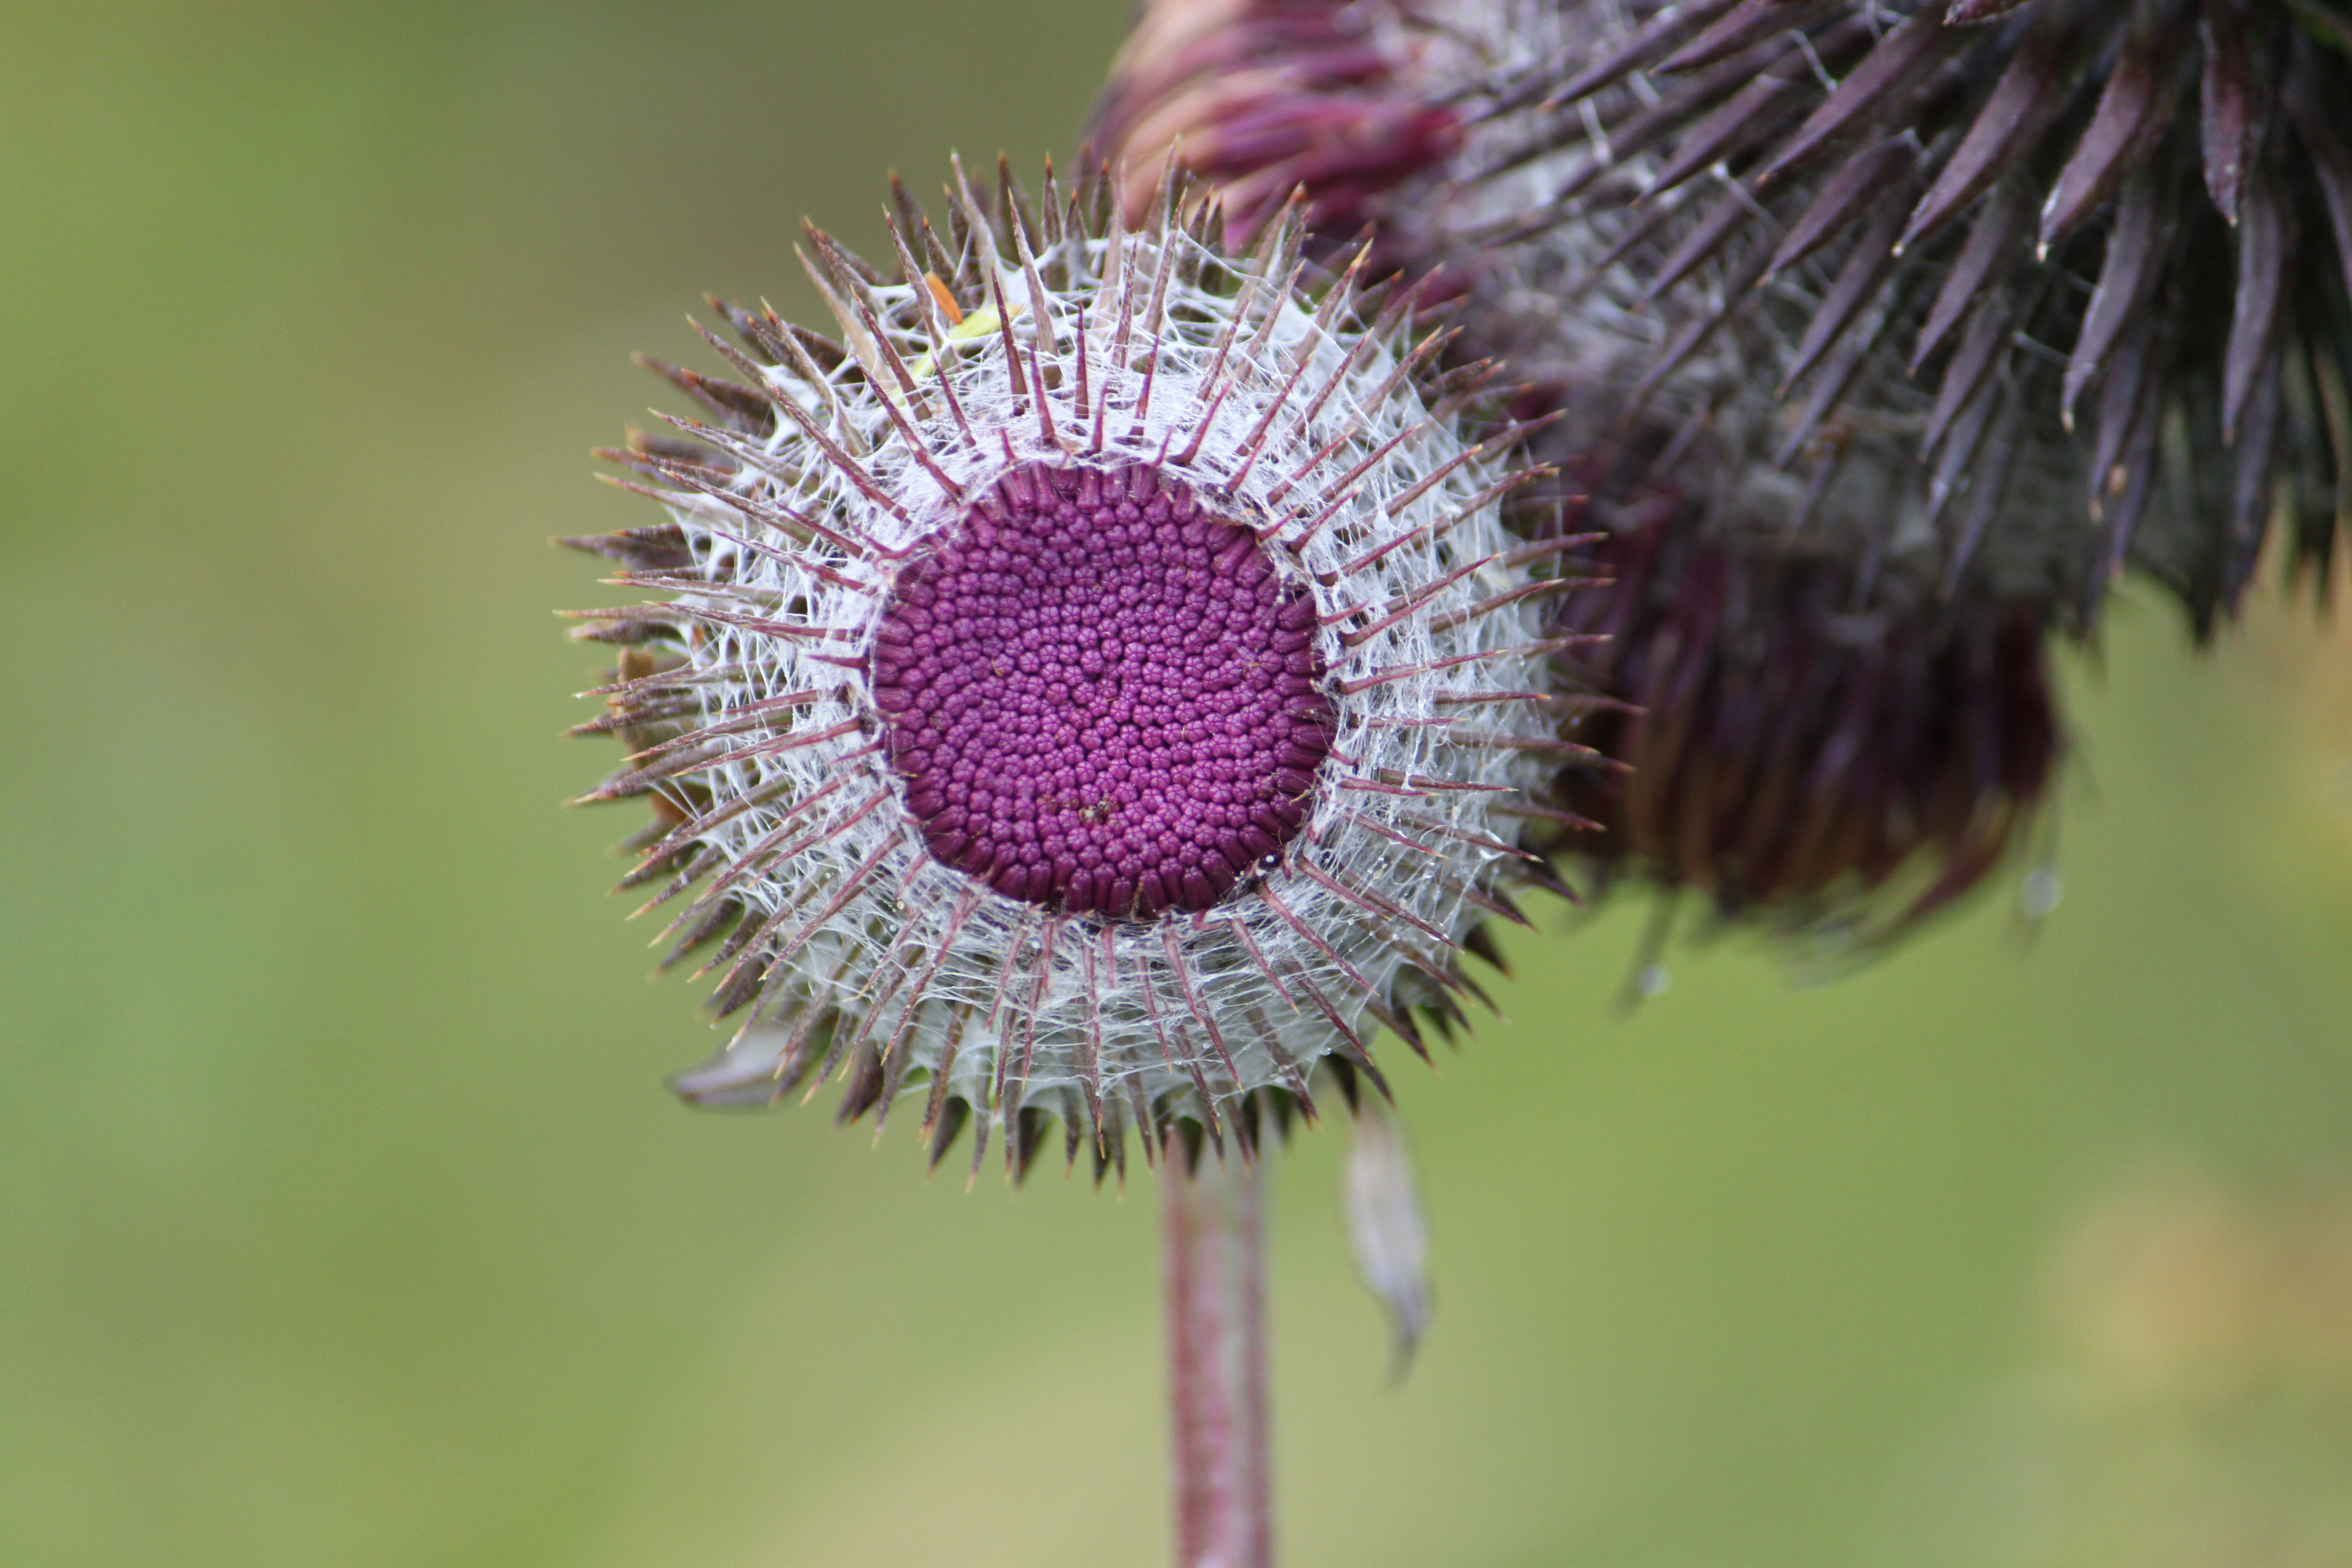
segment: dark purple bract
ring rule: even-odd
[[[871,671],[889,756],[933,856],[1012,897],[1070,910],[1128,917],[1210,907],[1296,833],[1333,736],[1313,637],[1317,610],[1302,585],[1286,584],[1250,530],[1205,510],[1191,488],[1146,466],[1052,468],[1032,464],[1009,472],[899,576],[879,626]]]

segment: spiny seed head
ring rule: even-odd
[[[1734,716],[1694,694],[1768,693],[1793,777],[1822,781],[1858,765],[1892,791],[1848,820],[1826,805],[1852,869],[1908,839],[1934,867],[1924,908],[1981,875],[2034,803],[2047,769],[1925,764],[1919,737],[1997,734],[2045,759],[2055,741],[2036,648],[2032,679],[1960,679],[1990,644],[2091,627],[2108,583],[2128,563],[2175,592],[2201,634],[2233,606],[2274,523],[2291,564],[2325,582],[2336,541],[2352,519],[2352,16],[2338,0],[1458,0],[1440,5],[1244,4],[1216,34],[1197,26],[1181,71],[1124,58],[1099,114],[1108,144],[1135,158],[1173,134],[1214,150],[1216,177],[1236,186],[1270,170],[1309,182],[1313,208],[1378,226],[1382,255],[1459,294],[1465,351],[1500,356],[1560,418],[1543,439],[1613,560],[1666,563],[1579,599],[1570,626],[1614,629],[1603,690],[1647,710],[1586,737],[1644,765],[1627,780],[1564,780],[1563,794],[1604,818],[1609,861],[1712,889],[1736,913],[1808,909],[1836,923],[1879,926],[1887,913],[1830,898],[1782,852],[1758,853],[1758,824],[1702,833],[1718,787],[1761,766]],[[1367,125],[1442,110],[1454,128],[1443,156],[1389,159],[1387,184],[1330,174],[1292,152],[1243,171],[1228,128],[1309,115],[1286,83],[1280,37],[1316,60],[1369,51],[1348,93],[1381,99]],[[1842,677],[1789,661],[1821,631]],[[1958,814],[1981,826],[1956,837],[1925,827]],[[1235,11],[1162,0],[1152,14]]]
[[[583,636],[625,647],[606,719],[632,755],[590,799],[649,796],[656,816],[626,886],[667,879],[656,903],[683,900],[676,957],[709,947],[732,1040],[677,1088],[696,1104],[761,1104],[842,1073],[848,1117],[923,1087],[935,1159],[967,1120],[1024,1169],[1053,1117],[1109,1164],[1131,1125],[1162,1141],[1174,1122],[1254,1137],[1253,1096],[1311,1110],[1309,1076],[1328,1058],[1351,1093],[1377,1024],[1420,1046],[1413,1013],[1458,1019],[1462,948],[1490,953],[1477,922],[1516,910],[1499,884],[1517,870],[1550,881],[1517,841],[1565,748],[1554,734],[1546,605],[1567,541],[1507,534],[1498,510],[1513,481],[1464,440],[1403,307],[1370,316],[1349,277],[1315,281],[1293,213],[1241,258],[1207,242],[1216,208],[1172,180],[1130,227],[1096,170],[1034,212],[1005,174],[987,211],[958,172],[944,236],[901,194],[891,268],[873,268],[812,230],[809,268],[843,341],[730,307],[739,383],[660,367],[719,418],[613,455],[648,477],[671,521],[587,542],[665,600],[588,615]]]

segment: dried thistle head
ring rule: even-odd
[[[1571,542],[1507,534],[1498,507],[1516,481],[1457,436],[1457,408],[1481,377],[1432,374],[1437,341],[1302,260],[1295,214],[1239,257],[1208,241],[1217,213],[1172,180],[1132,228],[1093,169],[1033,209],[1003,170],[992,208],[957,174],[943,234],[900,192],[891,264],[874,268],[813,229],[805,261],[841,339],[723,305],[742,350],[712,337],[740,382],[656,365],[716,417],[608,455],[646,477],[669,521],[575,543],[614,558],[660,601],[587,614],[581,636],[623,647],[603,720],[632,754],[588,799],[647,798],[656,813],[625,886],[660,885],[651,906],[677,904],[670,963],[704,952],[730,1043],[676,1087],[696,1104],[759,1104],[843,1075],[845,1119],[919,1090],[935,1161],[967,1121],[1024,1170],[1055,1117],[1102,1173],[1138,1127],[1150,1150],[1176,1122],[1254,1138],[1253,1098],[1311,1110],[1309,1076],[1328,1059],[1351,1093],[1376,1025],[1421,1046],[1414,1015],[1457,1019],[1486,916],[1517,917],[1505,881],[1550,876],[1517,842],[1566,747],[1554,734],[1546,597],[1575,581],[1548,574]]]
[[[1815,612],[1882,721],[1804,705],[1840,684],[1778,681],[1775,649],[1818,637],[1780,627],[1754,596],[1717,594],[1711,571],[1644,573],[1606,610],[1587,595],[1578,616],[1678,639],[1654,657],[1622,648],[1612,668],[1687,671],[1664,688],[1609,690],[1654,711],[1600,738],[1685,737],[1601,798],[1604,857],[1724,891],[1731,910],[1823,908],[1804,879],[1757,879],[1756,858],[1638,831],[1749,764],[1712,750],[1710,716],[1655,709],[1685,691],[1775,690],[1793,734],[1837,737],[1798,776],[1830,778],[1852,745],[1903,780],[1913,736],[1969,731],[2054,737],[2040,672],[1988,688],[1926,673],[1969,668],[1992,626],[2086,632],[2116,573],[2136,564],[2176,593],[2201,634],[2235,604],[2273,522],[2291,563],[2324,576],[2352,514],[2352,16],[2336,0],[1461,0],[1438,6],[1310,6],[1385,61],[1381,90],[1451,116],[1461,149],[1377,193],[1348,189],[1345,211],[1381,226],[1386,254],[1461,292],[1465,342],[1538,384],[1527,404],[1565,415],[1545,439],[1618,559],[1652,556],[1639,537],[1662,530],[1678,542],[1660,561],[1707,562]],[[2030,807],[2045,768],[1974,776],[1969,832],[1911,839],[1969,879]],[[1148,127],[1133,75],[1112,83],[1102,123]],[[1885,820],[1923,824],[1948,806],[1917,794]]]

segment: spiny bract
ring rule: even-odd
[[[1217,211],[1171,177],[1132,230],[1092,170],[1066,204],[1052,179],[1034,213],[1006,174],[988,212],[957,171],[944,237],[900,194],[892,271],[873,269],[812,228],[806,265],[843,337],[838,345],[766,312],[722,307],[749,353],[712,338],[741,382],[656,365],[719,417],[609,455],[653,479],[669,523],[583,541],[666,601],[585,614],[581,636],[624,646],[602,720],[631,750],[626,766],[585,799],[649,796],[656,816],[625,887],[666,880],[678,956],[711,945],[717,1013],[742,1018],[730,1044],[676,1087],[697,1104],[761,1104],[842,1072],[845,1118],[922,1088],[934,1160],[968,1119],[1025,1169],[1054,1116],[1103,1172],[1136,1126],[1150,1150],[1179,1120],[1254,1139],[1250,1096],[1311,1110],[1309,1074],[1329,1058],[1352,1094],[1376,1023],[1421,1046],[1413,1015],[1458,1019],[1463,947],[1491,955],[1477,922],[1517,913],[1500,881],[1549,876],[1517,840],[1545,808],[1526,799],[1575,748],[1559,739],[1543,598],[1577,580],[1547,574],[1574,541],[1507,534],[1498,510],[1516,482],[1455,429],[1486,373],[1427,374],[1439,341],[1300,259],[1302,226],[1285,216],[1241,258],[1209,243]]]

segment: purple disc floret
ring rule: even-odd
[[[872,677],[888,756],[932,856],[1011,897],[1076,912],[1122,918],[1207,909],[1266,864],[1298,830],[1333,737],[1312,599],[1303,584],[1286,582],[1249,526],[1221,515],[1186,483],[1147,464],[1059,468],[1032,462],[1007,472],[928,553],[900,572],[875,636]]]

